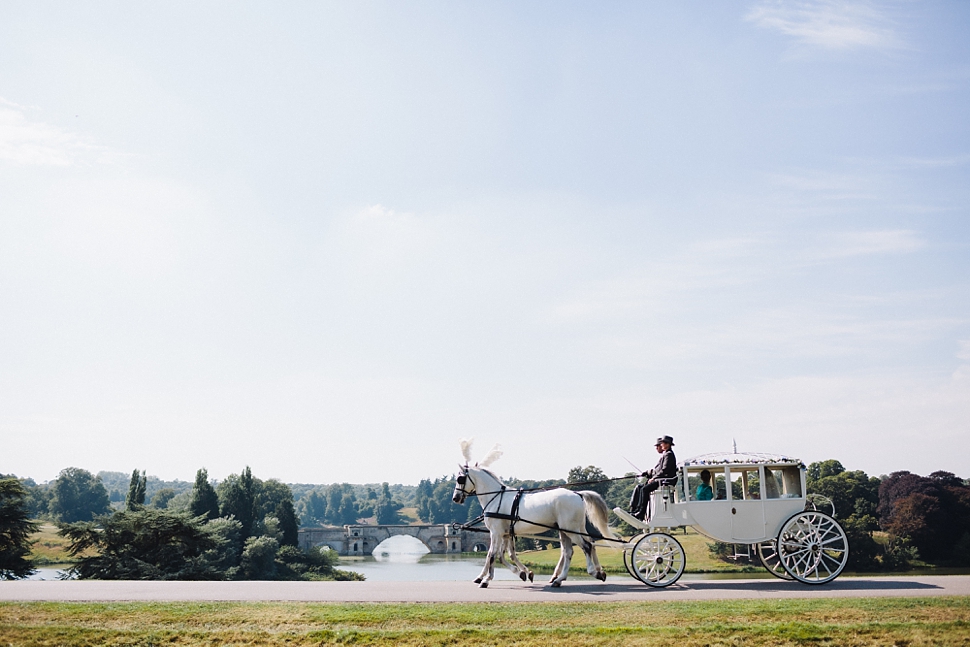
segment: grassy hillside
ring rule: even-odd
[[[33,543],[31,558],[36,566],[68,563],[74,561],[67,552],[69,541],[57,534],[57,526],[48,522],[39,522],[39,532],[31,536]]]

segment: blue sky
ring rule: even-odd
[[[673,434],[679,457],[731,449],[786,453],[809,461],[833,458],[873,474],[944,469],[970,477],[970,177],[970,8],[960,3],[753,2],[681,5],[662,3],[287,3],[9,3],[0,8],[0,471],[47,480],[69,465],[188,479],[203,465],[218,479],[249,464],[258,477],[307,482],[404,482],[453,472],[462,436],[504,445],[499,472],[524,478],[563,477],[573,465],[597,465],[612,475],[654,463],[653,438]]]

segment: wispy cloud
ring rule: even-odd
[[[896,254],[911,253],[926,247],[927,242],[914,231],[910,230],[888,230],[880,231],[843,232],[831,236],[831,244],[826,251],[827,256],[843,257],[879,254]]]
[[[970,340],[958,340],[959,349],[956,356],[959,359],[970,361]]]
[[[843,50],[859,48],[887,49],[899,46],[899,41],[887,17],[869,3],[838,2],[831,0],[814,0],[798,2],[784,2],[777,0],[762,2],[751,9],[746,18],[760,27],[777,31],[794,38],[801,44],[832,50]]]
[[[46,123],[29,118],[30,109],[0,98],[0,162],[21,166],[69,166],[82,161],[103,161],[115,155],[110,149],[96,144],[89,138],[66,131]]]

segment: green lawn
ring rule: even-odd
[[[970,598],[913,598],[786,600],[745,600],[697,602],[544,603],[538,604],[328,604],[290,603],[0,603],[0,645],[77,647],[92,645],[120,646],[307,645],[355,643],[365,645],[513,645],[520,647],[547,645],[665,645],[684,647],[707,645],[908,645],[967,645],[970,641]]]

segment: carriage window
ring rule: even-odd
[[[783,468],[772,470],[776,473],[780,472],[781,498],[801,498],[803,495],[801,484],[801,469],[797,466],[788,466]]]
[[[764,469],[764,491],[766,499],[776,499],[781,498],[784,490],[782,468],[771,468],[766,466]]]
[[[707,501],[715,498],[715,488],[716,486],[714,474],[718,474],[718,470],[702,469],[688,471],[688,489],[691,501]],[[723,469],[720,471],[722,484],[721,489],[723,494]]]
[[[723,470],[718,470],[714,476],[714,490],[715,500],[727,500],[727,488],[725,476]]]
[[[760,482],[758,472],[758,468],[753,467],[730,468],[731,490],[731,498],[734,500],[751,500],[760,498]]]

